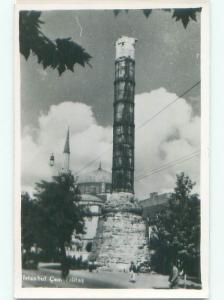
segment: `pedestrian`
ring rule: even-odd
[[[69,274],[70,266],[70,261],[68,257],[64,257],[62,260],[61,269],[61,278],[64,280],[66,280]]]
[[[170,275],[169,277],[170,287],[172,289],[178,288],[179,284],[179,272],[176,260],[172,265]]]
[[[89,272],[92,272],[93,268],[93,262],[91,261],[89,261],[88,266]]]
[[[179,273],[179,278],[183,279],[183,287],[186,288],[187,286],[187,281],[186,283],[187,279],[187,275],[185,271],[183,262],[179,259],[178,258],[177,265]]]
[[[130,282],[135,283],[136,281],[136,275],[137,269],[133,261],[132,260],[129,270],[130,274],[129,279]]]
[[[136,266],[136,271],[137,275],[139,275],[141,264],[138,260]]]

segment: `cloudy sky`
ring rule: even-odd
[[[54,152],[56,161],[56,168],[60,168],[63,160],[62,154],[67,126],[70,126],[71,140],[71,168],[74,173],[84,168],[89,161],[96,161],[84,169],[79,175],[90,170],[97,168],[100,159],[104,169],[111,170],[112,151],[113,93],[115,40],[122,35],[136,37],[138,41],[136,48],[136,83],[135,112],[136,134],[135,169],[135,187],[136,195],[143,199],[151,192],[156,191],[160,193],[173,190],[175,182],[175,173],[185,171],[197,184],[194,191],[199,192],[199,157],[198,152],[200,148],[200,89],[198,85],[144,126],[139,128],[154,115],[200,80],[200,15],[197,22],[191,21],[186,30],[180,22],[175,22],[170,13],[157,10],[147,19],[140,11],[121,12],[116,18],[111,11],[59,11],[43,12],[41,17],[44,22],[41,30],[51,39],[70,37],[85,48],[92,57],[91,62],[93,68],[76,66],[74,73],[67,71],[60,78],[56,71],[49,69],[43,70],[42,66],[37,64],[36,57],[30,57],[27,62],[21,55],[21,97],[22,131],[22,181],[23,189],[31,191],[36,181],[43,178],[48,179],[54,171],[48,166],[50,152]],[[95,160],[102,153],[101,157]]]

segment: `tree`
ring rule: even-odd
[[[25,58],[27,60],[31,53],[37,56],[38,62],[42,64],[44,69],[50,67],[58,70],[59,74],[60,75],[67,70],[74,72],[74,65],[77,64],[81,65],[83,68],[87,64],[91,66],[89,62],[91,57],[81,46],[71,40],[71,38],[56,39],[55,41],[50,40],[46,35],[44,35],[40,28],[44,22],[40,20],[41,12],[37,11],[20,11],[19,20],[19,30],[20,52]]]
[[[194,184],[189,177],[182,173],[177,176],[176,187],[170,197],[168,208],[163,210],[156,216],[152,222],[154,224],[150,241],[151,247],[156,251],[152,257],[152,263],[154,268],[159,272],[164,273],[168,273],[171,262],[180,258],[184,269],[187,274],[196,276],[200,278],[200,201],[197,194],[191,194]]]
[[[198,8],[194,8],[176,9],[163,9],[163,11],[167,12],[172,13],[172,18],[173,18],[177,21],[181,21],[185,29],[187,28],[187,26],[191,20],[195,21],[196,23],[197,19],[197,13],[199,13],[201,12],[201,8],[200,7]],[[153,10],[154,9],[143,9],[142,11],[145,17],[148,18],[152,14]],[[114,15],[116,16],[123,10],[114,10]],[[125,11],[127,14],[129,10],[126,9]]]
[[[67,70],[74,72],[74,67],[76,63],[84,67],[87,63],[91,68],[90,59],[92,58],[90,54],[88,54],[84,48],[73,41],[69,38],[57,39],[53,41],[46,36],[41,29],[41,25],[45,23],[40,19],[41,15],[41,11],[20,11],[19,20],[19,30],[20,52],[25,58],[27,60],[32,52],[37,57],[38,63],[43,65],[43,69],[50,67],[58,70],[59,76]],[[167,12],[172,13],[172,17],[177,21],[181,21],[185,29],[191,20],[197,21],[197,13],[201,13],[201,8],[189,8],[187,9],[162,9]],[[147,18],[152,14],[153,10],[151,9],[143,9],[143,15]],[[114,15],[116,16],[123,10],[114,10]],[[130,10],[124,10],[126,13]]]
[[[66,245],[70,245],[72,235],[76,230],[76,233],[84,233],[84,223],[82,211],[79,205],[80,198],[80,194],[78,190],[75,186],[74,176],[70,174],[63,174],[58,176],[53,177],[53,182],[42,181],[36,184],[36,192],[35,196],[38,206],[39,222],[37,226],[37,230],[36,241],[39,247],[49,253],[50,252],[54,253],[56,248],[60,252],[62,273],[65,268],[68,268],[66,256]]]
[[[31,198],[28,193],[23,193],[21,199],[21,237],[22,245],[23,249],[27,252],[29,252],[31,247],[35,244],[36,240],[35,239],[36,233],[35,235],[36,230],[37,220],[37,202],[32,199]]]
[[[36,268],[37,264],[37,260],[36,253],[31,252],[31,248],[36,244],[36,233],[38,222],[38,207],[37,202],[33,199],[31,199],[30,195],[27,193],[22,193],[21,202],[21,231],[22,253],[22,262],[23,268],[25,268],[29,267],[29,264],[32,259],[33,263],[33,267]]]

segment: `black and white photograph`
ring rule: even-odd
[[[207,74],[204,65],[206,61],[206,35],[207,9],[206,2],[192,1],[193,5],[172,5],[172,1],[166,1],[166,5],[147,7],[120,6],[112,7],[58,7],[17,6],[17,61],[15,118],[16,136],[15,209],[16,219],[16,274],[15,285],[19,295],[32,298],[35,294],[45,298],[49,296],[84,298],[88,295],[123,297],[125,293],[131,297],[146,298],[164,296],[198,298],[206,294],[208,287],[207,273],[208,263],[208,96],[206,90]],[[93,294],[100,289],[102,294]]]

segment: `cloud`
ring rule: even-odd
[[[199,191],[199,161],[198,156],[188,160],[190,154],[196,152],[200,147],[200,118],[197,116],[193,117],[191,106],[183,99],[180,99],[170,106],[145,126],[140,128],[142,124],[157,112],[177,98],[177,95],[168,92],[163,88],[148,93],[137,95],[135,100],[136,104],[135,114],[136,124],[136,170],[135,175],[136,179],[142,176],[155,173],[136,182],[135,187],[136,194],[141,195],[142,198],[151,192],[156,191],[160,193],[172,190],[175,184],[176,173],[184,171],[195,181],[197,182],[196,191]],[[186,161],[173,165],[178,158],[186,157]],[[169,167],[160,172],[156,173],[158,168],[167,165],[169,162]]]
[[[57,105],[52,105],[47,114],[42,114],[39,118],[39,129],[25,128],[23,132],[22,145],[22,182],[23,188],[27,190],[27,187],[32,186],[41,179],[50,179],[51,176],[56,174],[62,168],[63,162],[63,149],[68,125],[70,130],[71,166],[71,170],[75,173],[82,168],[86,163],[94,158],[107,149],[111,145],[112,139],[112,128],[99,126],[94,117],[90,106],[82,103],[64,102]],[[54,153],[55,159],[55,168],[49,166],[50,153]],[[105,168],[111,168],[111,162],[107,159],[102,158]],[[111,158],[112,149],[109,154]]]
[[[177,97],[177,95],[170,93],[163,88],[161,88],[148,93],[139,94],[135,98],[135,120],[136,130],[135,135],[136,139],[135,162],[135,175],[136,179],[135,187],[136,195],[142,198],[146,197],[150,192],[156,191],[160,193],[172,190],[175,184],[175,176],[177,172],[184,171],[194,180],[197,181],[196,191],[199,191],[199,161],[198,156],[175,165],[155,174],[151,174],[153,170],[197,151],[200,147],[200,118],[197,116],[193,116],[191,107],[184,99],[180,99],[170,106],[151,121],[141,128],[141,125],[152,116]],[[68,125],[70,129],[71,164],[71,172],[75,173],[82,169],[89,162],[100,156],[94,163],[86,167],[83,172],[97,168],[101,159],[103,168],[111,170],[112,158],[112,126],[104,127],[98,124],[91,107],[85,104],[77,102],[63,102],[59,104],[51,106],[47,114],[41,114],[39,117],[39,128],[37,129],[26,127],[23,132],[22,143],[22,184],[24,190],[31,190],[35,183],[41,179],[48,179],[62,167],[63,161],[63,149],[67,127]],[[52,151],[55,156],[55,168],[49,167],[49,158]],[[147,176],[141,180],[137,180],[142,176]]]

